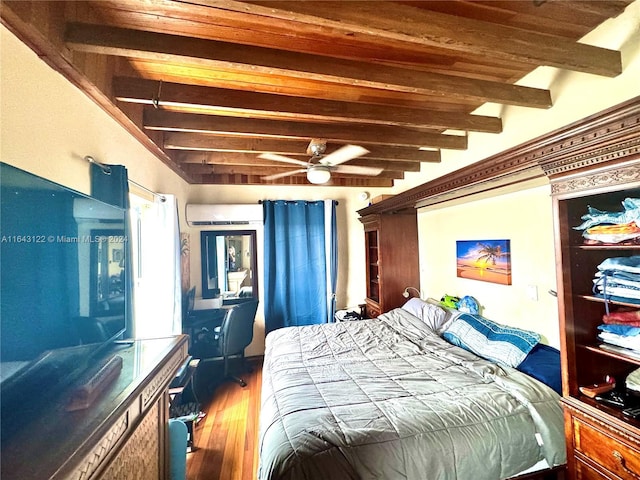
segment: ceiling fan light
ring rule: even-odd
[[[307,178],[310,183],[317,184],[324,184],[330,180],[330,172],[328,168],[324,166],[310,166],[307,172]]]

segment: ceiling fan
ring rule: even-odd
[[[342,164],[370,152],[364,148],[356,145],[346,145],[331,153],[325,156],[324,153],[326,149],[326,141],[319,139],[312,139],[307,149],[307,153],[312,156],[307,162],[272,153],[266,153],[259,155],[260,158],[275,161],[283,162],[301,166],[306,168],[288,172],[271,175],[263,177],[263,180],[273,180],[284,177],[306,172],[309,182],[315,184],[324,184],[330,180],[332,171],[345,174],[361,175],[366,176],[374,176],[380,174],[383,169],[371,167],[347,165]]]

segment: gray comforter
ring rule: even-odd
[[[415,317],[399,308],[376,319],[280,329],[267,335],[264,362],[259,447],[260,462],[258,476],[259,480],[426,479],[495,480],[511,476],[545,458],[550,465],[566,463],[562,412],[557,394],[545,385],[514,369],[498,366],[446,342]]]

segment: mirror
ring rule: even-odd
[[[125,264],[124,256],[125,252],[124,230],[120,229],[91,229],[91,296],[92,302],[91,307],[92,315],[98,316],[107,314],[111,315],[124,313],[125,285],[124,286]]]
[[[201,231],[202,276],[202,298],[215,298],[221,295],[224,300],[238,299],[249,297],[258,297],[257,271],[256,253],[257,247],[255,230],[232,230],[228,231]]]

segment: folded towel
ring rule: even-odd
[[[601,332],[598,336],[599,339],[607,343],[608,343],[626,348],[639,352],[640,352],[640,336],[628,337],[611,333],[605,332]]]
[[[637,327],[640,326],[640,310],[635,310],[631,311],[617,311],[603,316],[603,322],[606,324],[613,324],[633,326]]]
[[[635,273],[640,273],[640,256],[636,256],[622,257],[613,257],[605,259],[597,268],[600,271],[619,271]]]
[[[580,218],[584,221],[581,225],[573,228],[577,230],[585,230],[599,224],[625,224],[634,221],[640,221],[640,199],[632,198],[626,198],[622,203],[624,211],[620,212],[612,212],[604,211],[588,206],[587,213]]]
[[[595,276],[594,282],[598,279],[606,276],[608,281],[614,281],[618,283],[625,284],[636,285],[640,286],[640,273],[635,273],[612,270],[606,271],[596,271]]]
[[[634,288],[626,286],[612,286],[607,283],[606,287],[603,285],[597,285],[595,290],[607,296],[612,296],[621,297],[627,299],[640,299],[640,288]]]
[[[623,336],[635,336],[640,335],[640,327],[631,326],[627,325],[610,324],[606,324],[598,326],[599,331],[611,333]]]

